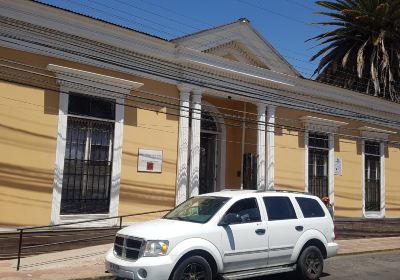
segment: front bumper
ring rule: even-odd
[[[106,270],[114,275],[118,277],[130,279],[149,280],[168,280],[169,277],[174,267],[174,263],[170,256],[148,257],[142,257],[135,261],[129,261],[119,258],[114,255],[113,249],[110,249],[107,253],[105,262]],[[139,274],[140,269],[146,270],[147,274],[147,278],[142,278]]]
[[[327,258],[333,257],[333,256],[337,255],[339,246],[338,245],[337,243],[331,242],[327,244]]]

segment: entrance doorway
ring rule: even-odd
[[[219,180],[219,169],[220,141],[220,136],[221,132],[218,125],[213,116],[210,112],[206,111],[202,111],[201,116],[200,155],[199,187],[199,194],[202,194],[212,192],[219,190],[221,186],[218,186]]]

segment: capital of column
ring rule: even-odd
[[[183,83],[179,83],[177,86],[177,87],[182,95],[182,93],[191,94],[189,93],[193,90],[194,86],[189,84]]]
[[[194,88],[192,91],[192,99],[194,103],[200,103],[202,98],[203,93],[204,95],[205,89],[201,88]]]
[[[260,104],[257,104],[257,109],[258,115],[262,115],[265,114],[267,105],[262,103],[258,103]]]
[[[276,106],[274,105],[267,105],[267,114],[270,115],[275,115],[276,110]]]

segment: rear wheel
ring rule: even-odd
[[[297,265],[297,271],[300,278],[304,280],[314,280],[319,279],[322,273],[323,269],[323,257],[321,252],[318,247],[314,246],[310,246],[305,248],[301,254],[298,260]]]
[[[207,260],[200,256],[191,256],[182,261],[177,267],[174,273],[173,272],[172,280],[213,280],[212,270]]]

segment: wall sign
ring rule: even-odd
[[[343,158],[335,157],[334,166],[334,175],[337,176],[342,176],[342,159]]]
[[[138,171],[140,172],[161,173],[162,171],[162,159],[163,157],[162,150],[157,150],[143,149],[139,148],[138,157]]]

